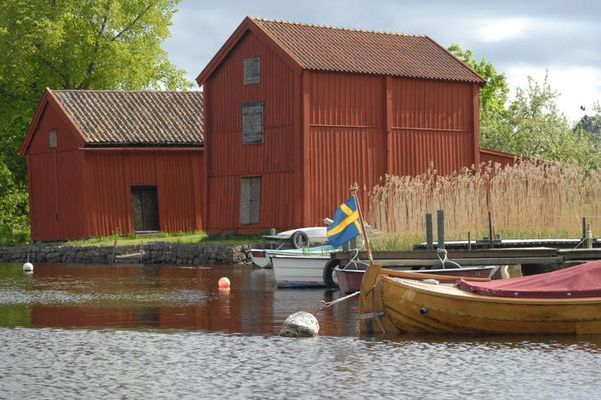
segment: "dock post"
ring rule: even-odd
[[[488,224],[489,236],[489,246],[490,248],[494,248],[493,229],[492,217],[492,213],[490,210],[488,213]]]
[[[437,213],[437,228],[438,236],[437,249],[445,249],[444,228],[444,210],[438,210]]]
[[[433,250],[433,225],[432,214],[430,213],[426,213],[426,249],[429,250]]]
[[[593,247],[593,240],[591,228],[589,223],[587,226],[585,243],[585,247],[588,249],[592,249]]]
[[[587,219],[586,217],[582,217],[582,239],[585,240],[587,236]]]
[[[468,251],[471,251],[472,250],[471,237],[471,232],[468,232]]]

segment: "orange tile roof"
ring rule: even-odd
[[[483,83],[483,78],[437,43],[427,36],[411,35],[315,25],[250,17],[253,22],[274,41],[304,69],[311,70],[370,74]]]
[[[204,137],[203,92],[134,91],[88,90],[50,90],[81,131],[87,145],[128,145],[177,146],[202,145]]]

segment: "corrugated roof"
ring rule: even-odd
[[[305,69],[312,70],[371,74],[483,83],[484,79],[428,36],[412,35],[315,25],[250,17],[252,21],[268,35]]]
[[[62,105],[73,121],[80,129],[87,145],[153,145],[157,146],[176,145],[202,145],[204,139],[203,92],[132,91],[51,90],[51,92]]]

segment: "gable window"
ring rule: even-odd
[[[54,129],[49,131],[49,147],[51,148],[55,148],[58,146],[58,142],[57,131]]]
[[[264,117],[263,118],[264,108],[264,102],[255,102],[253,103],[244,103],[242,107],[242,122],[243,144],[258,144],[263,143]]]
[[[240,223],[243,225],[258,224],[260,220],[261,187],[261,177],[242,177],[241,180],[240,205]]]
[[[260,82],[260,57],[250,57],[244,59],[244,85],[259,84]]]

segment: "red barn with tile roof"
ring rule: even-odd
[[[212,231],[234,230],[242,232],[274,227],[280,229],[319,224],[349,195],[348,187],[356,182],[360,185],[363,204],[367,204],[367,193],[385,174],[412,175],[424,172],[432,161],[442,175],[479,162],[479,89],[484,79],[428,37],[329,27],[253,18],[246,18],[196,79],[204,91],[208,194],[207,230]]]
[[[41,100],[21,149],[28,163],[32,240],[59,240],[148,231],[189,231],[203,229],[204,191],[204,124],[202,115],[203,99],[201,92],[147,92],[46,90]]]

